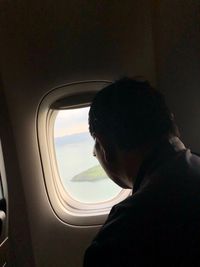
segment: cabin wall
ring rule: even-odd
[[[184,142],[195,151],[200,152],[200,128],[198,124],[200,111],[199,99],[200,69],[200,37],[199,30],[200,14],[199,1],[195,0],[151,1],[147,0],[123,1],[109,1],[105,0],[83,1],[74,0],[70,1],[26,1],[1,1],[0,30],[0,58],[2,82],[1,86],[5,99],[1,114],[2,122],[0,126],[3,147],[6,154],[6,164],[11,210],[10,225],[12,229],[10,235],[14,252],[15,262],[14,266],[42,266],[77,267],[81,266],[84,251],[98,228],[80,228],[63,223],[54,213],[47,195],[39,153],[36,128],[37,110],[39,104],[44,95],[54,88],[71,82],[87,80],[112,80],[125,75],[143,75],[164,92],[180,127]]]
[[[22,187],[18,186],[21,195],[10,195],[10,205],[14,207],[17,200],[21,198],[19,210],[13,211],[15,215],[11,221],[12,230],[10,238],[15,240],[16,251],[15,266],[34,266],[34,261],[37,266],[81,267],[84,252],[99,227],[88,227],[80,228],[64,223],[55,215],[48,198],[45,185],[38,147],[36,125],[38,105],[44,96],[54,88],[71,82],[87,80],[112,80],[125,75],[143,75],[155,83],[155,73],[154,50],[152,35],[151,10],[150,1],[141,0],[133,1],[125,1],[122,6],[121,1],[76,1],[24,1],[1,1],[2,12],[0,17],[1,25],[0,34],[2,39],[0,43],[2,86],[7,102],[8,113],[11,123],[12,139],[16,147],[16,164],[19,171],[14,177],[8,171],[9,191],[16,191],[15,187],[18,182]],[[23,233],[24,228],[31,234],[29,241],[23,235],[19,236],[24,242],[20,243],[20,238],[16,239],[13,231]],[[27,219],[22,222],[20,230],[20,217],[17,219],[17,213],[27,215]],[[4,146],[9,150],[12,144],[5,135]],[[32,262],[26,263],[30,260],[29,253],[32,245],[34,254]],[[33,244],[21,247],[20,244],[24,244],[26,239]],[[13,162],[7,162],[7,170],[12,168]]]
[[[165,0],[160,1],[154,1],[153,22],[153,27],[155,50],[157,85],[165,94],[172,110],[174,112],[177,123],[180,129],[181,137],[185,144],[195,152],[200,152],[200,123],[199,125],[200,109],[199,101],[200,97],[200,2],[197,0],[186,0],[188,1],[176,0],[171,1]]]

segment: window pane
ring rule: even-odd
[[[59,111],[56,118],[54,128],[54,143],[56,155],[59,174],[63,185],[70,196],[76,200],[85,203],[97,203],[110,200],[119,194],[122,189],[111,181],[107,176],[92,153],[94,142],[88,131],[88,115],[89,107],[85,108],[73,109]]]

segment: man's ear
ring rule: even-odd
[[[101,153],[104,158],[105,162],[107,162],[111,161],[111,157],[112,157],[114,150],[113,152],[113,148],[111,142],[105,137],[99,134],[96,135],[96,140],[99,145],[99,149],[101,150]]]
[[[95,134],[96,144],[97,149],[99,150],[104,159],[106,159],[106,145],[105,138],[101,137],[103,136],[99,134]]]

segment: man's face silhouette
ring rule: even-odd
[[[118,159],[119,152],[117,148],[116,147],[101,136],[98,135],[94,137],[95,141],[93,152],[93,154],[98,160],[100,164],[105,171],[109,178],[122,188],[129,188],[129,186],[127,186],[126,179],[123,174],[123,168],[121,168],[121,165],[119,160]]]

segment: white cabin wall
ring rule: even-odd
[[[71,82],[86,80],[111,80],[126,75],[143,75],[155,83],[155,72],[154,49],[152,35],[151,12],[150,0],[126,1],[122,2],[102,0],[94,1],[56,1],[51,0],[45,1],[6,1],[1,2],[2,13],[0,18],[2,26],[0,30],[1,38],[0,48],[1,72],[4,91],[6,98],[13,136],[16,147],[16,162],[19,172],[15,177],[16,181],[12,181],[12,175],[7,173],[11,192],[17,182],[21,183],[25,201],[18,209],[28,213],[26,227],[31,233],[31,238],[35,262],[37,267],[49,266],[78,267],[82,265],[82,258],[86,247],[98,229],[94,228],[79,228],[65,224],[56,217],[49,202],[44,182],[37,141],[36,124],[37,108],[43,96],[55,87]],[[25,262],[30,246],[24,247],[24,254],[17,254],[15,266],[27,266]],[[10,199],[14,205],[17,195],[10,195]],[[12,168],[12,162],[7,162],[8,167]],[[17,232],[21,225],[17,224],[17,228],[13,230]]]
[[[185,1],[181,0],[172,0],[174,1],[165,0],[161,1],[153,1],[154,26],[153,29],[154,34],[155,50],[157,81],[158,86],[166,95],[167,99],[176,118],[177,124],[179,125],[182,139],[186,145],[196,152],[200,152],[200,126],[199,122],[200,114],[200,33],[200,0],[189,0]]]
[[[54,215],[46,193],[40,160],[36,135],[36,115],[38,105],[44,95],[53,88],[69,82],[98,79],[111,80],[126,75],[143,75],[155,84],[165,93],[169,103],[176,116],[185,143],[195,151],[200,152],[200,130],[198,125],[200,110],[199,100],[200,68],[200,9],[198,0],[176,0],[150,1],[146,0],[126,1],[80,1],[76,0],[70,1],[20,1],[1,1],[0,55],[2,86],[7,103],[8,115],[11,121],[6,128],[1,124],[1,132],[4,150],[6,154],[6,163],[10,198],[13,215],[11,225],[16,225],[11,232],[17,259],[14,266],[27,266],[25,262],[29,260],[34,264],[31,254],[31,246],[33,246],[34,257],[37,267],[48,266],[63,266],[76,267],[81,266],[82,257],[85,248],[97,229],[78,229],[63,223]],[[23,233],[21,245],[32,242],[20,250],[19,237],[19,233]]]
[[[19,178],[20,174],[18,161],[16,147],[13,136],[13,133],[7,107],[6,105],[5,96],[3,92],[3,85],[0,81],[0,134],[2,145],[5,168],[7,178],[7,182],[8,190],[9,200],[7,204],[7,216],[9,224],[8,227],[9,231],[8,248],[7,252],[8,266],[10,267],[25,266],[34,267],[34,261],[31,238],[27,211],[24,191],[22,182]]]

